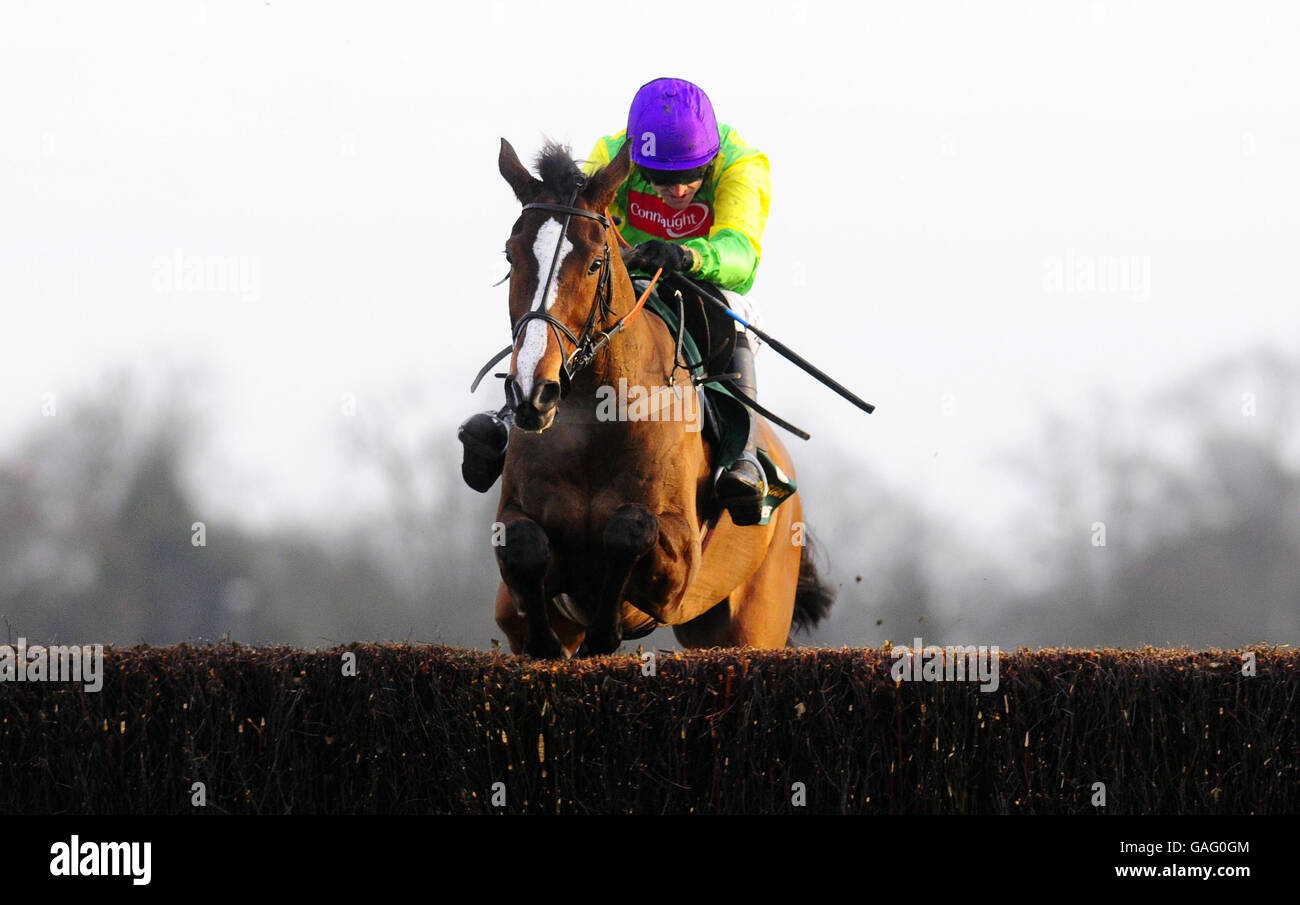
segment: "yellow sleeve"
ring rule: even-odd
[[[708,238],[689,239],[684,243],[698,254],[699,262],[693,273],[722,287],[745,293],[752,286],[761,254],[761,243],[770,208],[771,188],[769,162],[765,154],[756,153],[743,157],[723,170],[714,197],[714,221]]]
[[[744,235],[750,241],[756,256],[761,254],[761,243],[770,208],[771,188],[769,162],[766,154],[758,153],[743,158],[724,170],[715,194],[714,205],[715,220],[710,232],[710,238],[724,230],[731,229]]]
[[[583,164],[582,169],[585,175],[591,176],[598,170],[610,162],[609,152],[607,147],[606,139],[601,138],[596,144],[588,158]]]
[[[586,176],[590,176],[603,167],[609,164],[611,160],[611,148],[616,150],[622,146],[625,135],[625,129],[615,134],[599,139],[589,156],[582,166],[582,170]],[[623,221],[626,217],[620,199],[625,199],[625,195],[621,190],[608,207],[609,214]]]

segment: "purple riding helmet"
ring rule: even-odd
[[[631,156],[635,164],[654,170],[689,170],[707,163],[719,152],[720,141],[716,118],[711,101],[701,88],[684,79],[660,78],[643,85],[636,94],[629,110],[627,134],[631,142]]]

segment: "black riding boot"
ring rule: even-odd
[[[718,479],[715,488],[720,502],[730,514],[733,522],[739,526],[755,525],[761,520],[763,503],[768,491],[765,477],[755,453],[758,436],[758,413],[750,411],[750,431],[742,456],[727,467]],[[752,400],[757,401],[756,377],[751,337],[743,333],[738,335],[730,369],[742,375],[734,383],[737,388]]]
[[[511,417],[509,407],[505,406],[498,412],[485,412],[474,415],[459,427],[457,436],[464,448],[462,475],[466,483],[473,489],[481,493],[488,492],[502,472],[508,440]]]

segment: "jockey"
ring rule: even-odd
[[[621,231],[632,247],[622,252],[627,269],[651,274],[662,266],[665,275],[678,272],[719,287],[729,306],[751,323],[761,327],[757,309],[743,298],[755,279],[770,202],[770,176],[767,156],[744,143],[733,128],[717,123],[710,100],[701,88],[682,79],[660,78],[640,87],[630,107],[627,129],[598,140],[584,169],[588,175],[605,166],[630,136],[633,170],[618,192],[608,212],[624,221]],[[466,448],[461,471],[468,485],[485,493],[501,473],[508,436],[508,408],[499,413],[481,413],[462,424],[457,434]],[[755,455],[758,417],[754,414],[744,453],[722,471],[715,486],[719,500],[739,526],[758,523],[767,489],[763,471]],[[729,371],[741,374],[733,384],[750,399],[757,399],[754,359],[758,341],[736,322],[737,339]]]

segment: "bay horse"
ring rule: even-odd
[[[817,574],[804,533],[798,493],[778,507],[767,525],[737,527],[724,510],[710,523],[713,472],[708,441],[686,420],[614,420],[598,417],[597,398],[600,387],[668,387],[677,361],[674,337],[659,316],[632,314],[637,295],[618,249],[619,235],[605,212],[632,167],[627,144],[608,165],[586,178],[565,148],[549,143],[538,158],[535,178],[503,137],[498,169],[523,207],[504,249],[509,263],[509,311],[514,339],[505,392],[514,415],[504,467],[494,543],[501,579],[494,611],[514,653],[551,659],[615,652],[625,637],[640,637],[659,625],[670,625],[685,647],[727,646],[778,647],[788,644],[792,625],[812,626],[828,612],[833,594]],[[769,424],[762,422],[760,444],[787,475],[796,474],[789,455]]]

